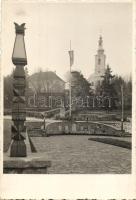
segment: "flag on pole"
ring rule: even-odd
[[[74,61],[74,51],[73,50],[69,50],[71,51],[67,51],[69,52],[70,60],[70,67],[73,65]]]

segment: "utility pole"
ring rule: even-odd
[[[71,77],[72,79],[71,74],[71,66],[73,65],[74,57],[74,52],[75,51],[71,50],[71,39],[70,42],[70,50],[68,51],[70,58],[70,75],[69,88],[69,115],[71,119],[72,102],[72,98],[71,91]]]
[[[123,128],[124,123],[123,125],[124,119],[124,92],[123,83],[121,86],[121,130],[123,133],[124,130],[124,126]]]
[[[70,106],[70,119],[71,117],[71,105],[72,107],[71,102],[71,62],[70,64],[70,87],[69,94]],[[71,50],[71,39],[70,41],[70,52]]]

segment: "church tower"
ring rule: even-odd
[[[105,70],[106,55],[104,53],[103,44],[103,40],[101,35],[98,42],[98,47],[97,54],[95,56],[95,75],[100,77],[101,76],[104,74]]]
[[[95,69],[93,75],[92,73],[88,79],[88,81],[89,81],[91,85],[91,89],[95,92],[95,91],[97,87],[101,82],[103,78],[101,77],[103,76],[105,72],[106,60],[106,55],[104,53],[103,44],[103,40],[101,35],[99,38],[98,44],[98,48],[97,53],[95,56]]]

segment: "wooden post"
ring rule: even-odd
[[[12,115],[12,119],[13,123],[12,128],[12,139],[13,141],[11,145],[10,152],[10,157],[25,157],[27,156],[27,152],[26,145],[24,141],[26,138],[26,128],[24,124],[24,123],[26,119],[26,109],[25,98],[26,78],[24,68],[25,65],[27,65],[27,60],[25,46],[24,40],[25,28],[25,24],[18,25],[17,23],[14,23],[15,25],[16,38],[15,40],[13,52],[12,57],[12,61],[13,63],[16,67],[14,71],[13,82],[13,91],[14,97],[13,95]]]

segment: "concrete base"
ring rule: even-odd
[[[3,172],[3,173],[10,174],[46,174],[47,172],[47,168],[51,166],[51,162],[46,160],[48,159],[44,157],[43,158],[42,154],[35,153],[33,156],[33,154],[28,156],[28,157],[21,158],[9,157],[8,154],[4,154]]]

